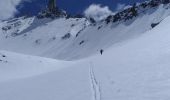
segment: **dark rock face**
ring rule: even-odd
[[[157,26],[157,24],[158,26],[160,22],[156,23],[152,23],[151,26],[153,28]]]
[[[48,10],[51,12],[55,12],[56,8],[56,0],[49,0],[48,5]]]
[[[48,4],[46,9],[40,12],[37,17],[40,18],[52,18],[52,19],[60,17],[66,17],[67,15],[65,11],[61,10],[58,8],[57,8],[56,4],[56,0],[49,0]]]
[[[162,0],[163,5],[164,4],[168,4],[170,1],[170,0]]]
[[[37,16],[37,18],[50,18],[54,19],[60,17],[66,17],[67,16],[66,12],[62,10],[56,9],[56,10],[52,12],[48,10],[44,10],[40,12]]]
[[[61,38],[64,40],[68,39],[72,36],[70,35],[72,34],[68,33],[66,34]]]

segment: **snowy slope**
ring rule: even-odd
[[[47,18],[39,19],[36,17],[22,17],[0,22],[0,100],[169,100],[170,84],[170,36],[169,32],[170,20],[170,4],[162,4],[152,7],[148,6],[144,8],[138,7],[138,16],[137,16],[125,21],[123,16],[121,16],[123,20],[113,22],[111,18],[107,24],[107,19],[96,23],[91,23],[87,18],[63,18],[51,19]],[[99,54],[101,49],[104,50],[103,55]]]
[[[0,82],[14,80],[14,79],[18,79],[22,78],[29,77],[37,75],[41,75],[41,74],[50,72],[55,70],[59,70],[63,68],[67,68],[65,67],[70,66],[75,63],[72,62],[60,61],[59,61],[52,59],[37,57],[26,55],[24,55],[13,53],[8,52],[4,51],[0,51]]]
[[[160,5],[157,7],[147,8],[139,11],[139,15],[130,20],[126,21],[122,21],[108,24],[103,21],[94,25],[90,23],[87,19],[83,18],[67,18],[69,19],[61,18],[53,20],[49,19],[38,19],[35,17],[28,18],[24,17],[15,20],[9,21],[5,21],[0,24],[1,29],[0,32],[3,34],[0,34],[0,49],[22,53],[40,56],[58,59],[67,60],[74,60],[89,57],[99,52],[100,49],[106,49],[115,44],[122,42],[124,42],[129,39],[137,37],[149,30],[152,29],[152,24],[159,23],[170,14],[170,4]]]
[[[1,44],[1,49],[12,51],[14,51],[31,54],[40,55],[41,55],[46,52],[52,52],[52,49],[50,49],[56,47],[54,54],[59,48],[61,52],[63,48],[64,50],[65,48],[64,47],[73,43],[71,43],[75,38],[77,33],[82,30],[89,25],[89,23],[85,18],[81,19],[73,19],[73,18],[68,20],[64,18],[62,18],[55,20],[47,19],[27,18],[23,21],[22,17],[16,20],[18,21],[10,21],[2,23],[4,25],[2,25]],[[18,27],[13,28],[14,24],[17,24],[15,23],[20,23],[18,26]],[[69,36],[67,39],[67,34],[69,34]],[[23,24],[26,23],[26,24],[27,25]],[[26,30],[23,29],[27,28],[26,29]],[[29,23],[26,22],[31,22]],[[22,49],[20,48],[23,47]]]
[[[99,60],[92,61],[96,71],[96,76],[101,85],[102,97],[104,98],[101,100],[114,100],[112,99],[121,100],[167,100],[170,98],[169,95],[169,87],[170,87],[169,83],[170,61],[169,63],[170,55],[170,49],[169,47],[170,43],[169,39],[170,37],[169,33],[170,17],[168,17],[159,25],[154,29],[148,32],[140,37],[121,44],[113,47],[104,54],[104,57],[98,58],[100,57],[94,57],[94,59],[98,59]]]
[[[85,73],[89,70],[86,71],[86,67],[80,67],[78,66],[75,68],[74,64],[79,62],[73,62],[59,61],[51,59],[32,56],[27,55],[23,55],[15,53],[3,51],[0,51],[0,99],[3,100],[53,100],[58,99],[65,100],[70,99],[69,96],[73,99],[77,99],[78,100],[82,98],[90,99],[91,97],[91,93],[90,86],[88,78],[88,74]],[[80,84],[75,84],[78,83]],[[85,86],[84,88],[82,87]]]
[[[169,31],[170,21],[170,17],[165,18],[158,26],[144,34],[139,37],[130,40],[113,46],[108,50],[106,50],[102,56],[99,54],[83,60],[77,61],[75,65],[70,65],[70,67],[38,75],[28,76],[30,77],[15,80],[15,78],[10,81],[4,81],[0,82],[0,99],[5,100],[57,100],[107,100],[114,100],[112,99],[121,100],[169,100],[170,84],[170,65],[169,61],[170,57],[170,42],[169,40],[170,36]],[[17,54],[2,52],[4,54],[8,57],[12,58],[12,56]],[[16,59],[11,59],[10,62],[15,62],[17,63]],[[33,71],[35,67],[31,67],[28,69]],[[8,72],[4,78],[10,74]],[[22,76],[26,75],[26,73],[22,73]],[[0,67],[2,69],[5,67]],[[22,69],[18,69],[22,71]],[[51,62],[47,63],[50,64]]]

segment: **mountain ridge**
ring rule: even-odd
[[[126,41],[142,34],[150,30],[159,24],[165,18],[170,15],[170,7],[169,3],[167,4],[163,4],[159,2],[157,6],[150,8],[150,5],[144,9],[140,9],[136,12],[141,12],[137,16],[125,21],[123,16],[123,19],[117,22],[107,23],[107,19],[110,18],[109,21],[114,20],[109,17],[102,21],[93,23],[87,18],[64,17],[48,18],[43,18],[39,19],[38,17],[22,17],[7,21],[5,21],[0,24],[1,38],[0,49],[1,49],[34,55],[52,58],[65,60],[69,60],[85,58],[97,54],[102,49],[106,49],[116,44],[121,42]],[[125,15],[132,8],[129,8],[124,11],[126,11]],[[26,48],[21,50],[20,47]],[[142,3],[138,6],[141,7]],[[151,4],[148,1],[147,4]],[[131,17],[131,12],[130,15]]]

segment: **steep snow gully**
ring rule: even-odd
[[[113,20],[112,16],[108,17],[107,19],[97,23],[91,23],[87,18],[61,18],[53,19],[47,18],[39,19],[36,17],[22,17],[0,22],[0,96],[0,100],[170,100],[170,61],[169,63],[170,56],[170,16],[169,18],[170,10],[170,4],[159,4],[159,5],[152,7],[145,5],[142,6],[138,5],[138,16],[128,20],[121,20],[117,21]],[[99,53],[102,48],[104,51],[102,55]],[[150,4],[148,1],[142,4]],[[124,11],[121,19],[123,19]]]

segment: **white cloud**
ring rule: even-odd
[[[16,8],[15,8],[17,4],[20,4],[18,3],[22,0],[0,0],[0,20],[5,19],[12,17],[13,17],[14,13],[17,12]]]
[[[119,10],[123,10],[125,6],[125,4],[119,4],[121,3],[117,4],[116,10],[119,11]]]
[[[103,7],[99,4],[93,4],[89,6],[84,12],[85,16],[87,17],[91,17],[95,19],[97,21],[101,20],[107,17],[112,14],[114,13],[108,8],[110,7],[105,6]]]

